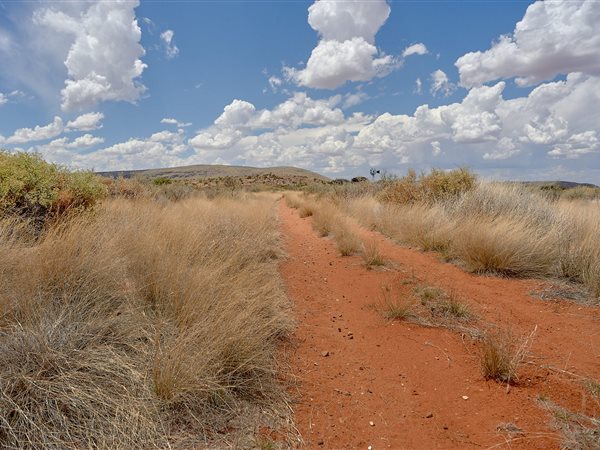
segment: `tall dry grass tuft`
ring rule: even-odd
[[[530,335],[522,338],[518,339],[509,332],[502,332],[488,333],[484,338],[480,357],[481,369],[483,374],[486,379],[492,379],[510,384],[518,381],[518,369],[525,359],[531,347],[537,329],[537,325]]]
[[[360,197],[356,198],[352,198],[343,203],[342,206],[347,213],[358,221],[359,224],[368,229],[381,231],[382,225],[380,216],[383,209],[382,205],[372,197]]]
[[[335,204],[322,199],[314,209],[312,220],[312,226],[320,237],[328,236],[333,230],[342,226],[342,225],[338,223],[340,220],[340,212]]]
[[[334,227],[332,231],[335,243],[338,250],[342,256],[350,256],[360,252],[364,248],[361,239],[353,228],[348,219],[343,217],[338,217],[334,224]]]
[[[590,290],[596,299],[600,300],[600,241],[597,237],[600,233],[600,201],[592,202],[562,202],[557,205],[559,215],[563,223],[568,224],[563,233],[561,241],[561,249],[560,262],[562,275],[573,280],[583,282]]]
[[[486,220],[481,218],[465,220],[458,224],[454,230],[451,244],[453,256],[458,258],[468,270],[479,273],[489,272],[509,276],[533,276],[556,275],[558,271],[558,264],[559,250],[556,237],[552,232],[543,232],[525,223],[516,221],[508,217],[494,220]]]
[[[288,306],[275,264],[280,253],[272,198],[255,196],[239,201],[232,199],[191,199],[173,203],[119,199],[107,202],[92,215],[76,217],[48,230],[36,241],[26,240],[0,226],[0,447],[49,448],[135,448],[170,445],[181,433],[193,434],[200,440],[209,439],[211,426],[234,413],[243,404],[260,404],[267,410],[284,396],[276,381],[276,344],[292,327]]]
[[[376,266],[381,266],[385,265],[385,261],[381,252],[379,244],[374,238],[365,242],[363,250],[361,254],[366,267],[369,268]]]

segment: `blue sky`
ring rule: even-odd
[[[0,0],[0,147],[15,151],[37,152],[49,160],[75,168],[103,170],[159,167],[204,163],[242,164],[260,166],[293,165],[315,170],[332,177],[366,174],[370,166],[402,174],[406,169],[451,168],[466,164],[486,177],[509,179],[566,179],[600,183],[600,31],[600,3],[589,0],[530,2],[518,1],[464,2],[426,1],[210,1],[162,2],[158,1],[18,2]]]

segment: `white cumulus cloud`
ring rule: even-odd
[[[138,80],[147,66],[139,59],[146,53],[140,43],[141,33],[134,11],[140,2],[136,1],[94,2],[79,15],[71,15],[50,7],[37,10],[34,17],[37,24],[48,27],[57,32],[72,36],[73,40],[64,63],[68,72],[68,78],[62,91],[62,109],[66,111],[88,108],[104,101],[120,101],[135,102],[146,89]]]
[[[4,141],[9,144],[17,144],[50,139],[58,136],[63,133],[64,129],[63,120],[56,115],[50,124],[43,126],[36,126],[33,128],[21,128],[16,130],[13,134]]]
[[[456,89],[456,85],[450,81],[446,73],[439,69],[430,74],[431,84],[430,91],[433,96],[437,95],[439,93],[447,97],[453,93]],[[417,87],[420,88],[420,78],[417,82]]]
[[[385,0],[377,0],[368,2],[353,0],[348,1],[318,1],[309,7],[309,24],[320,35],[320,41],[313,50],[305,68],[301,69],[286,67],[284,73],[287,79],[301,86],[325,89],[333,89],[342,85],[349,81],[368,81],[375,77],[384,77],[400,64],[399,60],[378,50],[375,44],[375,35],[388,18],[391,9]]]
[[[181,122],[173,118],[162,118],[160,122],[164,124],[168,124],[175,125],[179,128],[184,128],[188,127],[192,125],[190,122]]]
[[[102,128],[102,121],[104,118],[104,114],[97,112],[92,112],[81,115],[77,117],[73,120],[68,122],[66,126],[66,131],[90,131]]]
[[[423,55],[428,54],[428,50],[424,43],[417,43],[405,48],[405,49],[402,54],[403,57],[407,57],[413,55]]]
[[[598,29],[600,22],[600,3],[596,0],[554,0],[552,1],[537,1],[528,7],[523,19],[517,23],[514,32],[510,35],[501,36],[488,51],[468,53],[458,59],[455,64],[459,71],[461,84],[466,87],[475,86],[491,81],[516,77],[516,83],[522,86],[537,84],[542,81],[549,80],[560,74],[575,72],[600,75],[600,33]]]

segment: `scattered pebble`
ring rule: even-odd
[[[462,397],[463,400],[467,400],[470,398],[468,396],[464,395]]]
[[[426,417],[427,418],[431,418],[433,417],[433,413],[431,412],[427,414]]]
[[[321,354],[322,357],[328,357],[330,355],[329,351],[322,351]]]
[[[370,426],[374,426],[375,425],[373,421],[370,421],[369,424]]]

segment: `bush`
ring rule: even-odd
[[[431,204],[439,201],[453,199],[474,188],[476,184],[476,176],[466,168],[461,168],[446,172],[438,169],[434,169],[428,174],[422,173],[419,177],[414,170],[409,170],[408,174],[404,177],[394,181],[386,182],[386,186],[379,194],[379,199],[385,202],[401,204],[423,203]]]
[[[173,181],[170,179],[166,177],[159,177],[153,180],[154,185],[159,186],[172,184]]]
[[[37,224],[43,223],[47,218],[59,216],[69,211],[85,209],[91,207],[106,194],[106,189],[97,176],[89,172],[69,172],[64,168],[45,162],[37,155],[23,152],[14,154],[0,151],[0,212],[5,215],[14,215],[33,220]]]

